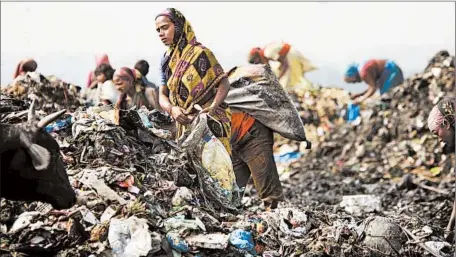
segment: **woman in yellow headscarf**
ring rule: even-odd
[[[263,48],[255,47],[250,51],[248,61],[253,64],[263,63],[264,64],[269,64],[276,75],[278,77],[281,84],[285,89],[290,90],[301,88],[308,89],[312,89],[312,83],[304,77],[305,73],[312,71],[316,69],[307,58],[304,57],[302,53],[288,43],[279,41],[270,43]],[[268,62],[273,61],[272,64]]]
[[[177,137],[181,136],[191,122],[190,116],[197,113],[195,105],[199,105],[203,108],[202,112],[208,112],[213,119],[209,118],[208,123],[209,129],[223,144],[231,155],[231,149],[229,141],[231,136],[231,114],[228,106],[224,101],[230,86],[226,74],[212,52],[197,41],[195,34],[190,24],[179,11],[173,8],[168,8],[156,17],[156,29],[162,42],[168,47],[161,64],[161,72],[162,76],[159,97],[160,106],[172,116],[178,122]]]

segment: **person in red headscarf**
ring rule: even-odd
[[[263,49],[259,47],[255,47],[253,48],[252,48],[249,54],[248,62],[252,64],[262,64],[269,65],[269,60],[264,55]]]
[[[17,64],[16,69],[13,76],[13,79],[15,79],[20,75],[22,75],[28,72],[32,72],[36,71],[37,67],[38,66],[36,61],[33,59],[29,58],[21,61]]]
[[[96,65],[95,69],[99,67],[99,66],[103,64],[107,64],[110,65],[110,63],[109,58],[107,54],[103,54],[99,55],[96,55],[95,59],[96,61]],[[97,86],[98,83],[95,75],[94,70],[89,72],[87,83],[86,86],[91,89]]]
[[[155,92],[155,88],[141,86],[141,84],[135,83],[136,75],[134,70],[126,67],[121,68],[116,70],[114,74],[113,80],[117,90],[121,91],[121,95],[119,99],[116,104],[118,108],[123,109],[129,109],[135,106],[139,108],[143,106],[150,110],[156,109],[158,105],[154,96]]]

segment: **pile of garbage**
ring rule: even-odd
[[[446,256],[455,248],[444,241],[443,228],[448,219],[452,200],[449,194],[454,186],[454,180],[445,175],[450,173],[452,156],[442,152],[437,142],[417,120],[425,123],[425,115],[435,101],[454,89],[454,64],[448,65],[447,57],[436,58],[423,74],[418,74],[393,91],[388,100],[364,109],[361,120],[351,124],[337,125],[338,115],[348,94],[336,89],[327,89],[306,98],[315,97],[319,109],[306,108],[313,105],[310,101],[300,103],[299,111],[318,110],[314,125],[332,124],[331,128],[319,137],[313,150],[289,166],[289,177],[283,183],[289,202],[281,204],[278,209],[268,212],[258,202],[254,194],[246,194],[241,205],[220,195],[207,171],[174,141],[169,127],[172,122],[168,116],[156,111],[138,110],[118,110],[108,106],[102,107],[78,108],[45,128],[58,142],[69,178],[78,196],[78,203],[70,209],[62,211],[53,210],[50,205],[38,202],[26,203],[1,199],[0,218],[0,256],[101,256],[112,257],[167,256],[302,256],[421,256],[430,252],[436,256]],[[18,123],[26,119],[23,111],[29,107],[28,101],[2,96],[0,103],[0,122]],[[409,179],[396,184],[394,178],[401,179],[402,174],[417,174],[420,179]],[[54,110],[44,109],[36,113],[42,116]],[[404,122],[403,115],[416,122]],[[294,148],[285,142],[282,147]]]
[[[78,196],[78,202],[73,208],[62,211],[53,210],[50,205],[38,202],[29,203],[1,200],[0,223],[0,256],[210,256],[317,256],[324,253],[332,253],[345,248],[327,248],[321,241],[321,235],[332,245],[344,245],[346,234],[350,234],[348,242],[355,242],[360,245],[369,244],[365,232],[371,225],[341,216],[330,216],[326,213],[314,212],[286,205],[272,212],[264,212],[264,208],[241,210],[240,205],[228,205],[224,198],[211,192],[212,182],[190,161],[186,152],[180,151],[175,142],[168,140],[169,134],[164,128],[171,122],[169,117],[155,111],[137,110],[118,110],[107,107],[93,107],[68,114],[45,128],[58,142],[70,181]],[[2,111],[0,118],[1,122],[18,123],[27,119],[22,114],[29,106],[28,102],[2,96]],[[399,240],[403,234],[389,231],[394,240]],[[388,221],[395,230],[401,232],[393,221]],[[391,247],[380,245],[388,251],[393,251]],[[369,252],[368,248],[361,246],[362,252]],[[347,256],[353,256],[354,251],[349,251]],[[38,111],[38,115],[47,115],[42,111]]]
[[[295,100],[297,107],[300,112],[301,118],[306,125],[311,125],[316,126],[323,125],[321,128],[328,132],[328,127],[333,127],[342,124],[342,118],[339,113],[350,100],[350,94],[346,91],[340,88],[321,87],[316,90],[306,92],[302,98],[298,98],[297,95],[292,93],[292,96]]]
[[[27,72],[26,74],[18,76],[11,84],[1,88],[3,94],[22,100],[29,99],[36,99],[36,107],[44,111],[49,112],[57,110],[67,109],[73,111],[77,109],[78,107],[84,105],[80,94],[81,90],[81,87],[66,82],[54,76],[45,76],[37,72]]]
[[[331,170],[338,171],[349,169],[354,173],[364,172],[373,176],[384,175],[396,172],[397,169],[412,172],[417,169],[429,169],[442,166],[448,156],[442,153],[442,148],[436,138],[429,131],[427,124],[427,118],[430,111],[443,97],[455,96],[455,78],[454,57],[449,56],[447,54],[441,53],[432,59],[428,67],[421,73],[416,74],[405,80],[403,84],[394,88],[387,94],[379,98],[372,100],[362,107],[361,117],[353,122],[333,128],[332,133],[325,135],[323,142],[315,142],[315,150],[307,155],[309,161],[316,165],[324,166]],[[429,176],[440,175],[435,170],[433,175],[429,172]],[[444,170],[443,174],[448,174],[448,170]]]
[[[376,141],[372,139],[377,133],[386,139],[376,144],[387,143],[396,138],[403,141],[404,137],[417,138],[423,133],[428,137],[432,137],[427,130],[427,115],[434,104],[446,96],[454,96],[454,58],[446,51],[439,51],[429,62],[424,72],[416,74],[407,79],[402,85],[393,89],[388,93],[382,96],[376,95],[361,105],[361,117],[347,125],[346,118],[347,106],[350,102],[350,95],[347,91],[336,88],[323,88],[307,92],[300,98],[295,94],[291,93],[302,119],[305,124],[307,138],[313,143],[312,147],[316,156],[324,155],[324,148],[338,142],[334,147],[339,149],[326,159],[330,159],[340,155],[343,148],[354,150],[352,146]],[[284,163],[288,159],[295,159],[307,152],[299,143],[288,140],[276,135],[275,152]],[[340,139],[353,131],[352,127],[356,132],[345,138],[343,143]],[[385,134],[386,130],[390,132]]]
[[[450,56],[447,51],[441,51],[432,58],[424,71],[410,77],[401,85],[393,89],[386,95],[370,101],[362,107],[361,116],[352,122],[333,127],[330,133],[324,135],[322,140],[314,142],[312,150],[304,153],[301,158],[287,166],[287,175],[283,177],[287,197],[296,206],[306,206],[315,210],[349,214],[363,220],[375,213],[392,218],[409,231],[408,236],[416,243],[407,245],[408,256],[421,256],[425,253],[424,249],[429,245],[439,254],[433,256],[447,256],[456,249],[451,243],[453,235],[445,230],[449,220],[455,193],[454,163],[455,159],[454,149],[445,149],[434,135],[430,133],[427,124],[427,117],[434,105],[444,97],[456,96],[454,56]],[[285,149],[299,151],[297,145],[290,144],[281,147]]]
[[[189,226],[191,232],[204,225],[201,220],[205,221],[218,222],[220,213],[224,215],[236,214],[238,208],[228,205],[224,198],[219,196],[215,200],[211,183],[188,158],[186,153],[177,149],[175,142],[168,140],[170,132],[162,128],[171,123],[170,118],[156,111],[134,110],[118,110],[107,107],[93,107],[86,110],[80,109],[45,128],[58,142],[70,180],[78,196],[78,204],[71,209],[62,212],[53,210],[48,204],[40,203],[27,204],[2,200],[0,220],[2,232],[1,247],[3,251],[25,252],[31,256],[43,255],[50,256],[88,256],[92,253],[99,254],[107,249],[114,256],[146,256],[148,252],[155,253],[161,251],[162,241],[171,243],[180,238],[180,233],[189,233],[182,227]],[[25,115],[18,115],[28,108],[27,102],[2,96],[3,111],[0,117],[1,122],[17,123],[25,120]],[[38,115],[46,115],[41,110]],[[206,225],[209,230],[212,226]]]

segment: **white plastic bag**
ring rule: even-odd
[[[148,229],[147,220],[138,218],[132,215],[129,219],[117,219],[115,218],[111,219],[108,235],[108,240],[112,250],[113,257],[135,257],[146,256],[152,248],[152,238]]]
[[[223,195],[230,201],[232,200],[233,192],[237,189],[234,170],[230,156],[223,144],[212,134],[207,124],[208,115],[204,113],[197,116],[191,125],[191,129],[180,138],[179,146],[192,152],[195,157],[199,158],[202,165],[208,172],[213,181],[217,185],[216,187],[221,190]]]
[[[206,142],[207,137],[202,138],[205,142],[203,146],[202,157],[202,162],[203,166],[207,169],[213,178],[217,180],[222,188],[232,192],[233,188],[233,183],[235,183],[235,176],[233,167],[231,159],[223,144],[213,135]]]

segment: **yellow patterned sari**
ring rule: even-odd
[[[193,105],[199,104],[203,109],[210,106],[214,99],[219,85],[222,79],[227,78],[226,74],[212,52],[207,48],[197,42],[195,34],[190,24],[180,12],[173,8],[169,8],[158,16],[166,16],[172,20],[175,26],[174,44],[170,46],[164,56],[161,67],[163,81],[168,88],[170,93],[169,98],[172,104],[181,108],[185,109],[187,114],[193,114],[197,112]],[[208,120],[208,126],[212,133],[220,140],[231,155],[230,136],[231,138],[231,113],[227,104],[223,103],[214,112]],[[188,126],[177,123],[177,137],[181,136]]]

